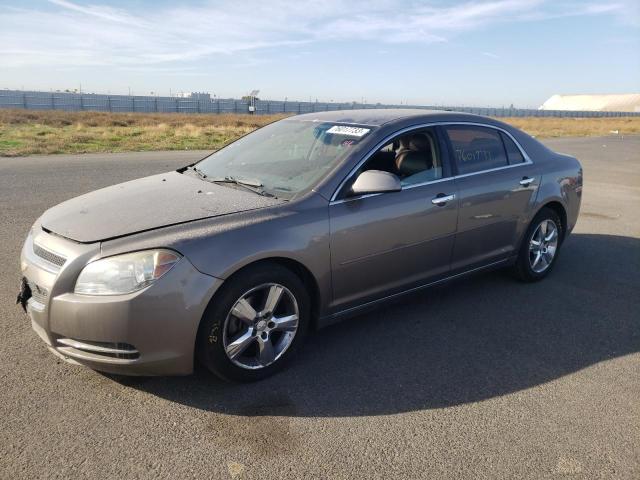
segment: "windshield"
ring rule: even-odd
[[[266,126],[251,133],[207,157],[197,164],[197,169],[210,181],[233,180],[259,186],[266,192],[279,197],[290,198],[297,193],[309,189],[371,131],[372,127],[345,125],[327,122],[286,119]]]

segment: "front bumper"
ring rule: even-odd
[[[54,353],[74,363],[80,363],[94,369],[111,373],[133,375],[183,375],[193,372],[194,350],[198,327],[207,304],[223,281],[201,273],[185,257],[165,275],[149,287],[131,294],[107,296],[80,295],[73,293],[75,280],[86,263],[101,256],[99,245],[79,244],[44,232],[36,226],[25,242],[21,256],[22,273],[34,294],[25,305],[34,330]],[[35,242],[41,255],[42,249],[65,259],[63,266],[55,265],[33,253]]]

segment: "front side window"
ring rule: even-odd
[[[276,122],[255,131],[214,153],[197,164],[196,168],[211,181],[223,181],[227,179],[234,179],[261,187],[264,191],[279,197],[289,198],[299,192],[307,190],[315,184],[353,149],[355,145],[368,135],[376,127],[366,126],[340,125],[335,123],[299,120],[294,118]]]
[[[443,177],[442,159],[437,137],[434,129],[423,129],[398,136],[371,156],[360,171],[371,170],[380,170],[395,174],[399,177],[403,186],[407,186],[436,180]]]
[[[465,174],[477,172],[494,168],[503,167],[508,165],[507,158],[502,140],[498,131],[490,128],[473,126],[451,125],[453,126],[446,126],[445,130],[449,138],[458,170],[458,174]]]

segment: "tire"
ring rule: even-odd
[[[525,282],[533,282],[541,280],[547,276],[552,270],[557,260],[564,234],[561,220],[558,215],[554,210],[545,207],[539,211],[531,222],[523,239],[514,268],[514,272],[517,278]],[[556,232],[553,254],[549,260],[549,255],[550,249],[553,245],[553,240],[542,242],[539,251],[533,243],[539,241],[541,229],[545,223],[548,230],[552,225]],[[536,258],[540,253],[540,258],[536,264]],[[548,234],[545,238],[550,238],[552,234]]]
[[[261,380],[282,369],[303,343],[310,324],[310,299],[305,285],[295,273],[277,263],[262,263],[242,270],[228,279],[211,301],[202,319],[196,343],[196,354],[198,359],[206,368],[219,377],[228,381],[247,382]],[[277,306],[268,313],[270,297],[280,299],[274,302]],[[298,319],[294,331],[295,315]]]

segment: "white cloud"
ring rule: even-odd
[[[144,65],[175,64],[204,59],[213,56],[288,47],[331,40],[350,41],[362,40],[379,43],[431,43],[444,42],[460,33],[507,22],[539,20],[550,17],[574,15],[610,14],[623,16],[634,8],[631,1],[621,0],[617,3],[570,3],[545,0],[517,0],[469,1],[455,5],[409,1],[402,5],[390,0],[353,0],[349,2],[334,0],[263,1],[251,0],[240,2],[229,0],[207,1],[190,6],[180,3],[158,6],[151,2],[146,8],[131,6],[126,9],[97,4],[82,4],[76,0],[49,0],[48,9],[4,7],[0,13],[0,65],[6,68],[30,66],[75,67],[109,65],[124,68]]]
[[[142,22],[126,12],[112,8],[108,6],[97,6],[91,5],[86,7],[66,0],[47,0],[51,3],[64,8],[87,15],[96,17],[100,19],[127,25],[140,26],[144,24]]]
[[[489,52],[481,52],[481,55],[494,59],[499,59],[500,57],[496,54]]]

